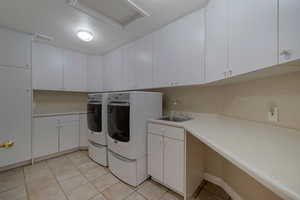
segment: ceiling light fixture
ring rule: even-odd
[[[77,37],[83,41],[88,42],[92,41],[94,37],[92,33],[88,31],[84,30],[81,30],[77,32]]]

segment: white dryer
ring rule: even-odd
[[[96,162],[103,166],[108,166],[107,151],[107,94],[89,94],[88,96],[87,113],[87,119],[89,131],[88,138],[88,149],[89,157],[95,161]]]
[[[109,151],[108,152],[109,168],[113,174],[125,182],[133,186],[136,186],[143,182],[147,177],[147,120],[151,118],[157,118],[162,116],[162,94],[153,92],[126,92],[124,93],[114,93],[108,95],[107,112],[108,146]]]

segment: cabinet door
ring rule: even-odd
[[[124,58],[123,65],[123,73],[124,89],[132,90],[133,89],[137,89],[137,79],[139,78],[136,69],[136,56],[135,58],[136,50],[136,42],[134,42],[127,45],[123,48],[123,54]]]
[[[279,54],[280,52],[279,58],[279,62],[282,63],[298,59],[300,59],[300,42],[299,38],[300,32],[299,22],[300,14],[299,9],[300,11],[300,4],[299,0],[279,0]]]
[[[87,123],[87,114],[81,114],[79,117],[80,122],[79,120],[80,126],[79,124],[80,128],[80,131],[79,136],[80,134],[79,141],[79,146],[82,147],[87,147],[88,145],[88,135],[89,131]]]
[[[228,71],[228,0],[221,0],[223,1],[215,0],[210,0],[207,6],[206,11],[206,66],[206,82],[210,82],[220,80],[225,78],[225,72]]]
[[[59,150],[62,151],[68,150],[79,147],[79,126],[78,121],[71,121],[63,123],[62,123],[60,127],[59,140]]]
[[[156,87],[166,87],[171,86],[175,79],[174,78],[176,71],[176,62],[172,58],[177,56],[179,55],[173,55],[177,53],[176,52],[173,48],[171,48],[174,42],[170,37],[171,37],[171,31],[164,29],[165,30],[160,30],[154,33],[154,54],[153,63],[154,61],[153,70],[153,86]]]
[[[201,83],[203,79],[203,64],[205,32],[204,21],[204,13],[202,9],[178,20],[170,24],[154,33],[154,63],[153,72],[154,86],[158,87],[180,85],[187,85]]]
[[[0,143],[4,142],[9,140],[15,142],[14,147],[7,149],[0,149],[0,167],[1,167],[31,159],[31,87],[31,70],[22,68],[10,67],[0,67],[0,97],[1,101],[0,106],[0,125],[1,129],[0,134]]]
[[[87,59],[87,87],[88,91],[93,92],[98,92],[103,91],[103,60],[101,56],[88,56]]]
[[[149,175],[153,177],[155,179],[163,183],[163,137],[161,136],[156,135],[148,133],[148,171]]]
[[[177,38],[177,45],[179,49],[176,55],[181,55],[177,60],[177,69],[175,77],[176,77],[176,85],[190,85],[203,83],[204,77],[204,64],[205,32],[205,13],[203,9],[201,9],[179,20],[178,21],[176,38]]]
[[[43,156],[59,152],[58,151],[58,142],[59,140],[58,135],[59,129],[58,125],[58,121],[56,117],[43,117],[41,118],[35,118],[33,124],[34,128],[33,135],[33,157],[36,158]]]
[[[112,86],[111,82],[112,76],[111,78],[111,74],[110,70],[111,72],[110,65],[111,67],[110,61],[111,63],[111,57],[110,59],[111,55],[109,54],[107,54],[103,56],[104,71],[103,72],[104,77],[103,78],[103,85],[104,91],[112,91]]]
[[[137,89],[151,88],[152,87],[153,77],[153,35],[151,34],[135,42],[135,71],[136,83]]]
[[[232,71],[233,75],[241,74],[257,70],[277,64],[277,37],[278,33],[277,26],[277,18],[278,14],[277,9],[277,0],[269,0],[265,1],[257,0],[242,0],[238,1],[234,0],[229,0],[229,67]]]
[[[105,56],[105,81],[105,90],[109,91],[113,91],[120,90],[124,87],[123,84],[123,53],[122,48],[120,48],[106,55]]]
[[[84,55],[77,52],[69,51],[64,51],[64,89],[68,91],[86,91],[86,87],[87,67],[87,57]]]
[[[31,65],[31,39],[32,37],[26,34],[15,32],[4,28],[0,28],[0,66],[13,67],[22,67],[29,68]]]
[[[167,137],[164,137],[164,183],[169,186],[173,189],[180,193],[183,193],[184,170],[184,142],[179,140],[171,139]]]
[[[33,87],[34,89],[51,90],[63,90],[63,53],[61,49],[57,48],[47,45],[39,43],[32,43],[32,61]]]

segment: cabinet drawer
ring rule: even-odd
[[[148,132],[149,132],[160,135],[176,139],[180,140],[184,140],[184,129],[182,128],[180,128],[164,125],[150,123],[148,127]]]
[[[97,144],[91,141],[89,141],[89,148],[88,152],[91,159],[92,159],[96,162],[103,166],[107,166],[107,148],[108,147]]]
[[[137,186],[136,174],[137,172],[137,166],[136,161],[127,159],[114,153],[110,151],[108,151],[109,168],[113,174],[122,180],[123,180],[127,183],[133,186]]]

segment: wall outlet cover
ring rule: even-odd
[[[268,120],[272,122],[278,122],[279,120],[279,111],[278,107],[273,107],[269,110],[268,115]]]

